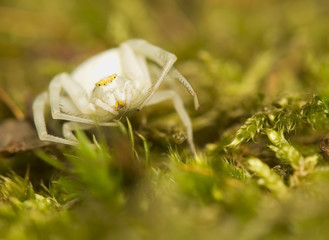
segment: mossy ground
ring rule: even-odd
[[[328,141],[325,137],[329,129],[328,109],[329,97],[329,3],[323,0],[267,0],[241,0],[227,1],[203,0],[153,1],[149,0],[91,1],[4,0],[0,5],[0,91],[0,121],[15,117],[31,123],[31,103],[36,95],[46,89],[52,77],[60,72],[73,70],[80,62],[98,52],[113,47],[130,38],[143,38],[176,54],[178,58],[176,66],[193,85],[198,94],[201,107],[200,111],[193,111],[193,101],[182,88],[182,95],[193,122],[197,156],[191,156],[184,138],[184,129],[170,103],[154,106],[122,119],[121,128],[96,130],[87,135],[78,131],[79,147],[51,145],[0,157],[0,239],[267,239],[325,239],[329,232],[329,192]],[[14,107],[7,103],[3,91]]]

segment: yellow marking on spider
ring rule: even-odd
[[[120,100],[119,100],[115,102],[115,106],[117,110],[118,110],[126,106],[126,104]]]
[[[109,76],[104,79],[103,79],[99,81],[94,85],[98,86],[104,86],[112,82],[117,76],[117,74],[113,74]]]

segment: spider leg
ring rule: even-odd
[[[54,79],[50,82],[49,89],[49,98],[52,116],[55,119],[59,119],[78,122],[86,123],[90,123],[91,124],[95,122],[92,119],[88,118],[84,118],[77,116],[72,115],[62,112],[60,107],[61,95],[61,90],[66,86],[74,84],[75,83],[69,83],[65,85],[62,84],[65,82],[73,82],[70,78],[68,74],[64,73],[63,73],[54,77]],[[80,92],[80,94],[83,90],[76,84],[75,85],[72,89],[73,93],[71,93],[70,98],[73,99],[72,97]],[[82,99],[83,93],[79,97],[79,99]],[[65,105],[62,107],[65,108]],[[79,104],[77,107],[79,108]]]
[[[144,40],[138,39],[132,39],[134,40],[129,40],[124,43],[127,44],[137,53],[138,53],[155,62],[162,67],[162,70],[160,75],[155,83],[151,89],[150,93],[138,107],[137,110],[141,110],[156,92],[170,70],[177,58],[174,54],[171,53],[153,45],[149,43]]]
[[[46,108],[49,104],[49,97],[47,92],[44,92],[38,95],[33,103],[33,113],[35,125],[39,136],[40,140],[47,141],[55,142],[64,144],[73,145],[77,145],[78,143],[77,139],[73,133],[73,130],[79,129],[84,130],[90,129],[94,126],[90,124],[79,123],[75,122],[68,122],[64,123],[62,129],[64,138],[54,136],[48,133],[46,125],[45,116],[45,112]],[[117,126],[117,123],[111,123],[111,125],[106,126]]]
[[[75,145],[78,143],[77,142],[66,139],[65,139],[48,134],[47,127],[46,129],[45,113],[45,109],[46,107],[49,103],[48,92],[44,92],[37,96],[37,97],[33,103],[33,112],[35,125],[40,139],[46,141],[50,141],[65,144],[71,145]]]
[[[95,120],[87,115],[87,110],[92,111],[86,94],[82,88],[78,84],[72,80],[68,74],[63,73],[54,77],[49,86],[49,102],[51,109],[51,114],[54,119],[58,119],[89,124],[95,124]],[[97,123],[102,126],[112,126],[117,124],[110,122]],[[61,94],[62,88],[69,96],[69,98],[64,98]],[[69,114],[64,112],[71,112],[74,114]],[[65,99],[69,99],[69,101],[62,101]],[[76,110],[72,112],[73,108]],[[61,103],[66,103],[62,105]]]
[[[93,125],[81,123],[73,122],[67,122],[63,124],[62,131],[64,138],[73,141],[78,142],[78,141],[74,133],[72,132],[78,129],[79,130],[86,130],[90,129],[94,127]],[[115,124],[117,125],[112,125],[112,127],[116,127],[119,125]]]
[[[129,44],[125,42],[120,45],[118,49],[119,49],[120,61],[121,66],[123,66],[122,69],[123,75],[128,79],[133,79],[137,81],[141,84],[142,84],[144,89],[151,87],[151,79],[149,75],[149,74],[145,57],[139,54],[136,54],[136,51]]]
[[[170,81],[168,82],[172,85],[174,84],[172,80],[173,79],[178,79],[179,82],[183,84],[183,86],[187,89],[191,96],[193,96],[194,100],[194,106],[196,110],[199,110],[200,107],[197,95],[193,88],[187,79],[174,67],[173,66],[171,70],[169,73],[170,78],[169,79]]]
[[[164,90],[155,93],[152,98],[148,101],[147,105],[152,105],[167,100],[172,100],[175,108],[182,122],[186,128],[187,134],[187,140],[189,144],[191,152],[192,152],[195,156],[196,152],[193,140],[193,135],[192,124],[189,116],[186,111],[181,98],[180,97],[175,91],[171,90]]]
[[[78,142],[77,138],[76,137],[73,133],[73,131],[78,129],[81,130],[87,130],[93,127],[93,125],[81,123],[73,122],[67,122],[63,124],[62,130],[64,138],[67,139],[77,142]]]

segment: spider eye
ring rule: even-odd
[[[96,83],[96,86],[104,86],[112,82],[117,76],[117,74],[112,74],[114,75],[109,76],[104,79],[101,80]]]

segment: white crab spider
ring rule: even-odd
[[[160,85],[166,78],[173,87],[175,86],[173,80],[177,79],[183,84],[194,98],[195,109],[199,108],[198,98],[194,90],[190,84],[173,66],[176,59],[175,55],[149,43],[144,40],[138,39],[133,39],[123,43],[117,48],[107,50],[89,59],[76,68],[72,74],[62,73],[54,77],[50,83],[48,91],[40,94],[35,100],[33,104],[33,110],[34,120],[40,140],[51,141],[65,144],[76,145],[77,140],[72,131],[75,129],[77,122],[80,129],[87,129],[96,124],[103,126],[118,126],[115,122],[111,121],[118,115],[132,109],[140,110],[146,105],[152,105],[167,100],[172,100],[175,108],[187,131],[187,140],[193,153],[195,153],[191,121],[183,105],[181,98],[173,89],[167,90],[157,91]],[[51,135],[47,132],[45,117],[45,107],[50,104],[51,114],[53,119],[59,119],[69,121],[63,124],[63,138]],[[150,76],[150,72],[158,74],[157,80],[153,82]],[[154,63],[159,67],[155,68],[150,62]]]

